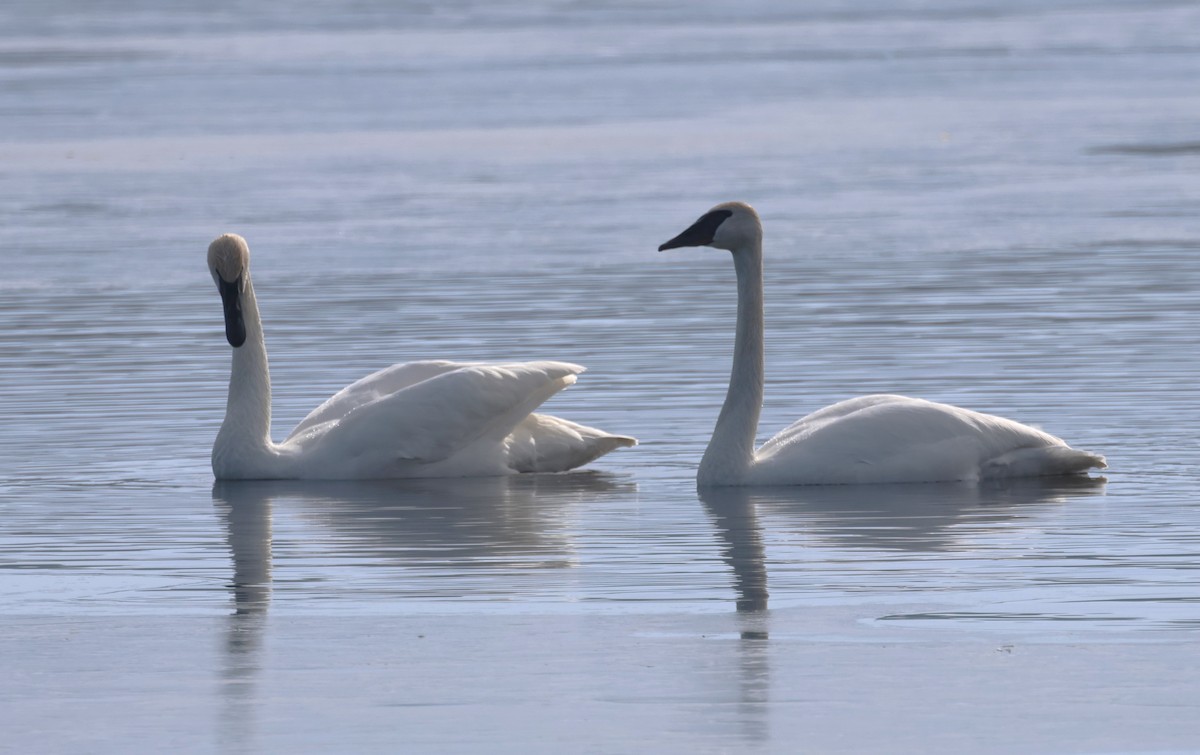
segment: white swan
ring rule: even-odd
[[[367,376],[340,391],[311,412],[279,445],[270,440],[271,388],[263,331],[250,275],[248,246],[240,236],[227,233],[210,244],[207,262],[224,304],[226,338],[234,350],[226,414],[212,450],[212,468],[217,479],[350,479],[489,476],[521,472],[556,472],[575,468],[617,448],[635,445],[637,441],[550,416],[530,413],[550,397],[573,383],[584,368],[573,364],[547,361],[501,364],[426,361],[395,365]]]
[[[1017,422],[948,405],[895,395],[871,395],[840,402],[804,417],[754,450],[764,385],[762,227],[756,211],[746,203],[732,202],[717,205],[683,232],[659,247],[660,251],[687,246],[708,246],[732,252],[738,284],[738,306],[733,364],[727,396],[697,474],[699,485],[787,485],[949,481],[1072,474],[1107,466],[1102,456],[1069,448],[1061,439]]]

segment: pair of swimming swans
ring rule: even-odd
[[[278,445],[270,440],[270,383],[261,323],[250,279],[248,246],[241,237],[227,233],[210,244],[207,261],[224,303],[226,337],[234,351],[226,416],[213,447],[212,464],[217,479],[346,479],[489,476],[522,472],[560,472],[579,467],[615,449],[635,445],[637,440],[534,412],[544,401],[573,383],[584,368],[560,361],[493,364],[427,361],[393,365],[358,380],[317,407]],[[696,478],[701,486],[788,485],[950,481],[1077,474],[1106,466],[1103,457],[1070,448],[1062,439],[1013,421],[952,406],[895,395],[873,395],[843,401],[806,416],[754,449],[764,385],[762,227],[756,211],[746,203],[721,203],[659,249],[706,246],[732,251],[737,278],[738,305],[733,367],[727,396]]]

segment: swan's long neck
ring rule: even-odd
[[[763,274],[761,244],[760,240],[746,248],[733,251],[733,257],[737,276],[738,302],[735,343],[729,389],[712,437],[698,470],[698,483],[703,484],[738,484],[753,466],[756,432],[762,404],[764,380],[764,347]]]
[[[271,411],[271,388],[267,356],[260,315],[248,270],[241,301],[246,337],[242,346],[233,349],[232,364],[225,418],[214,445],[212,457],[214,472],[221,478],[247,476],[247,467],[260,465],[264,457],[271,455],[272,443],[270,439]]]

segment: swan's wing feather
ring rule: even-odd
[[[314,409],[290,432],[285,440],[290,440],[312,427],[344,417],[356,408],[434,377],[466,367],[474,366],[479,363],[465,363],[442,360],[429,360],[395,364],[370,374],[347,386]]]
[[[509,467],[518,472],[562,472],[584,465],[617,448],[634,446],[638,443],[634,438],[609,434],[602,430],[572,422],[555,416],[534,413],[529,415],[513,429],[506,439]]]
[[[770,452],[819,439],[823,447],[836,448],[841,452],[857,451],[860,456],[870,456],[890,449],[960,438],[972,438],[987,445],[991,453],[988,458],[1018,448],[1047,445],[1065,445],[1061,439],[1039,430],[1004,418],[935,402],[895,395],[871,395],[840,402],[812,413],[794,423],[763,444],[759,452]]]
[[[831,482],[900,481],[959,479],[980,474],[982,465],[1021,449],[1068,447],[1061,439],[1037,429],[1003,418],[948,405],[900,396],[880,395],[856,398],[827,407],[801,419],[765,443],[758,453],[759,474],[765,479],[795,475],[795,469],[807,470],[815,480]]]
[[[889,394],[875,394],[852,398],[824,407],[809,414],[800,419],[768,441],[768,444],[780,439],[790,437],[793,433],[822,424],[828,423],[842,417],[860,413],[872,407],[887,404],[894,404],[918,400],[902,396]]]
[[[584,368],[574,364],[546,361],[493,365],[475,364],[439,374],[398,391],[358,405],[343,416],[300,432],[293,440],[297,445],[321,447],[372,468],[403,460],[429,463],[445,459],[484,436],[500,441],[538,405],[573,382]]]

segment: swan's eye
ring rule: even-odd
[[[717,230],[722,224],[722,223],[734,214],[731,210],[724,209],[710,212],[697,221],[697,225],[703,225],[706,231],[708,229],[709,244],[714,239]]]

